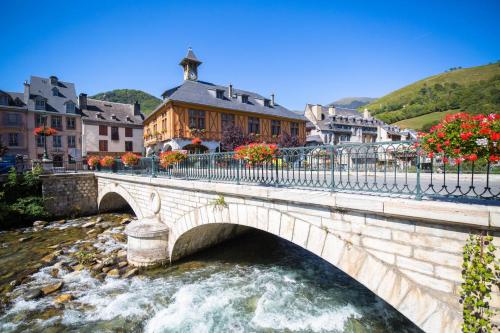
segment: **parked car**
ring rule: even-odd
[[[2,156],[4,157],[0,157],[0,174],[4,174],[8,172],[12,167],[16,167],[16,160],[15,156]]]

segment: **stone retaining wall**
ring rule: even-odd
[[[45,202],[45,207],[47,211],[55,216],[62,217],[97,214],[97,198],[98,194],[97,185],[97,180],[93,173],[76,173],[74,174],[53,174],[41,176],[42,184],[42,191]]]

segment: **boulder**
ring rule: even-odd
[[[118,264],[119,269],[120,268],[122,268],[128,265],[128,262],[124,261],[120,262]]]
[[[34,222],[33,221],[33,226],[36,227],[43,227],[47,225],[48,223],[49,222],[38,220]]]
[[[62,294],[56,297],[55,297],[54,301],[57,303],[65,303],[69,301],[74,299],[74,297],[70,294]]]
[[[103,268],[102,269],[103,274],[104,273],[107,273],[113,268],[109,267],[105,267]]]
[[[96,223],[95,221],[91,221],[89,222],[88,222],[82,225],[82,228],[88,228],[93,227],[97,224]]]
[[[99,222],[103,221],[103,218],[99,216],[100,217],[96,217],[98,218],[94,221],[97,223],[101,223]]]
[[[63,281],[59,281],[59,282],[47,286],[41,289],[43,295],[47,295],[57,291],[61,289],[63,285]]]
[[[55,278],[58,276],[59,270],[58,268],[54,268],[50,271],[50,275]]]
[[[128,278],[138,273],[138,269],[136,268],[134,268],[130,270],[125,273],[122,277],[124,278]]]
[[[34,289],[27,292],[24,297],[26,301],[27,300],[32,300],[40,298],[43,294],[42,290],[38,289]]]
[[[94,265],[91,268],[91,270],[95,272],[99,272],[103,269],[104,265],[102,263],[98,263]]]
[[[126,257],[127,255],[127,251],[125,250],[119,250],[117,253],[117,257],[122,258],[122,257]]]
[[[119,277],[120,275],[120,274],[119,270],[115,268],[116,269],[113,269],[107,272],[107,276],[112,277]]]

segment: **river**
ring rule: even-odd
[[[130,216],[122,214],[105,214],[98,220],[94,217],[55,222],[44,226],[0,233],[0,294],[3,305],[0,309],[0,332],[272,332],[421,332],[418,328],[379,298],[339,270],[301,248],[263,232],[252,232],[175,264],[138,272],[127,266],[123,259],[126,239],[122,236],[124,224]],[[59,284],[63,285],[44,296],[40,289]],[[106,262],[107,270],[99,261]],[[128,272],[131,277],[123,278]]]

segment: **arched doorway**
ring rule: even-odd
[[[182,148],[190,153],[207,153],[209,149],[205,146],[200,144],[189,144],[185,146]]]

